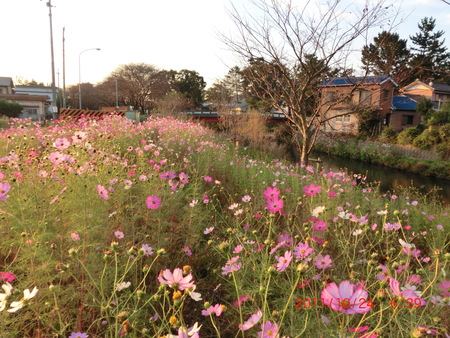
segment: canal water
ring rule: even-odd
[[[412,187],[420,191],[420,193],[425,194],[435,191],[440,200],[446,205],[450,205],[450,180],[446,180],[425,176],[383,166],[334,156],[323,153],[313,153],[310,158],[320,158],[321,162],[319,165],[325,170],[345,170],[349,173],[358,174],[362,174],[367,176],[367,182],[378,182],[382,192],[395,192],[399,190],[399,187]]]

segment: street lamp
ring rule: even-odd
[[[79,109],[82,109],[82,103],[81,86],[81,55],[85,52],[91,50],[102,50],[99,48],[88,48],[90,49],[83,50],[79,55]]]

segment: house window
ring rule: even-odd
[[[326,94],[326,102],[331,102],[336,100],[336,91],[327,91]]]
[[[25,112],[26,111],[29,115],[37,115],[38,111],[38,109],[36,108],[26,108]]]
[[[350,122],[350,115],[348,114],[346,115],[344,115],[343,118],[343,122]]]
[[[360,103],[370,104],[371,103],[371,99],[372,93],[371,91],[363,90],[361,90],[360,93]]]
[[[389,96],[389,90],[385,89],[383,91],[383,100],[387,100]]]
[[[412,115],[402,115],[402,125],[412,125],[414,122],[414,116]]]
[[[3,94],[3,88],[0,88],[0,94]]]

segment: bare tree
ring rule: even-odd
[[[323,113],[324,100],[320,100],[317,86],[331,69],[344,69],[348,68],[355,43],[365,44],[370,28],[392,25],[391,19],[395,17],[394,8],[383,0],[366,0],[363,6],[359,8],[358,3],[345,0],[330,0],[314,7],[314,0],[303,2],[302,7],[296,7],[293,0],[250,0],[255,9],[254,14],[244,13],[233,6],[229,13],[239,33],[235,36],[222,35],[221,39],[230,48],[240,56],[245,64],[251,64],[246,69],[246,75],[255,95],[271,104],[273,108],[283,113],[294,128],[300,155],[300,162],[306,163],[316,139],[321,125],[325,124],[331,117]],[[346,98],[336,98],[336,105]],[[330,102],[326,101],[328,109],[330,109]]]
[[[172,91],[168,93],[163,97],[157,100],[155,104],[157,110],[159,114],[164,115],[176,115],[182,112],[186,112],[195,108],[195,105],[187,98],[182,94],[176,91],[172,90]]]
[[[122,65],[110,74],[105,81],[113,81],[117,80],[118,86],[120,89],[120,95],[124,104],[133,106],[138,109],[143,113],[149,108],[154,108],[156,100],[162,97],[171,89],[165,72],[158,69],[153,65],[142,63],[129,63],[131,64]]]

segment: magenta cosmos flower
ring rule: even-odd
[[[161,200],[158,196],[154,195],[147,197],[146,202],[147,208],[151,209],[153,210],[158,209],[161,204]]]
[[[278,331],[279,329],[277,324],[273,324],[269,321],[266,321],[265,323],[261,325],[261,327],[262,331],[258,332],[258,337],[263,338],[270,338],[279,337]]]
[[[321,188],[320,186],[317,186],[313,184],[308,185],[310,186],[305,186],[303,189],[303,190],[307,196],[314,196],[320,192]]]
[[[366,304],[369,301],[368,294],[361,286],[357,286],[347,281],[342,281],[338,287],[335,282],[328,284],[321,294],[322,301],[325,305],[331,307],[335,311],[339,311],[349,315],[359,313],[363,314],[369,311],[371,307]]]
[[[183,276],[183,270],[179,268],[175,268],[173,273],[168,269],[164,270],[158,277],[158,281],[163,284],[165,284],[174,289],[179,290],[183,290],[188,289],[194,286],[194,281],[192,281],[192,275],[190,274]]]
[[[0,272],[0,281],[4,283],[11,282],[15,280],[15,275],[9,272]]]
[[[280,194],[280,191],[275,187],[268,187],[264,192],[264,197],[266,200],[269,199],[278,199]]]
[[[268,199],[266,205],[267,210],[272,213],[274,214],[281,211],[281,209],[284,207],[284,203],[282,199]]]

